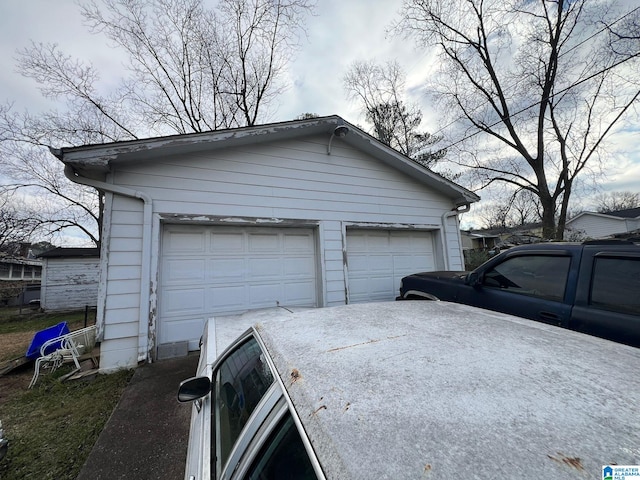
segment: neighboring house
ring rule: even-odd
[[[569,236],[577,238],[586,238],[597,239],[611,237],[616,235],[631,232],[640,229],[640,207],[636,208],[614,211],[605,213],[589,212],[583,212],[567,221],[566,227],[569,232]]]
[[[65,165],[65,172],[72,181],[98,188],[106,193],[101,254],[101,272],[97,315],[101,345],[101,370],[107,371],[155,359],[158,346],[188,342],[189,349],[196,350],[205,320],[211,316],[276,306],[324,307],[348,303],[394,299],[402,276],[418,271],[463,268],[458,216],[480,197],[423,167],[335,115],[311,119],[219,131],[51,150]]]
[[[464,250],[490,250],[500,241],[500,237],[498,234],[481,231],[470,231],[461,231],[461,235],[463,247]]]
[[[535,243],[542,241],[542,223],[530,223],[513,227],[500,227],[492,229],[477,230],[471,231],[462,231],[462,238],[464,249],[485,250],[489,250],[494,247],[505,248],[516,245]]]
[[[100,265],[99,250],[95,248],[56,248],[40,254],[43,261],[43,267],[40,297],[40,307],[45,310],[66,310],[97,306]]]
[[[42,267],[42,262],[34,258],[0,254],[0,304],[11,305],[13,306],[28,303],[32,300],[37,299],[39,295]]]

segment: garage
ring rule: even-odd
[[[316,250],[314,232],[311,228],[272,228],[183,225],[164,225],[162,238],[159,307],[159,321],[158,344],[189,340],[189,350],[198,349],[197,340],[201,334],[205,320],[215,314],[231,314],[253,309],[278,306],[317,306]]]
[[[100,368],[104,373],[138,365],[143,361],[183,353],[186,341],[191,349],[197,348],[204,322],[212,317],[271,307],[329,307],[357,302],[394,300],[402,276],[421,270],[464,269],[458,218],[480,197],[392,149],[337,115],[222,130],[50,150],[64,165],[65,174],[71,181],[98,189],[105,193],[96,322],[101,333]]]
[[[432,232],[425,231],[347,229],[347,253],[349,296],[349,303],[393,300],[397,296],[402,277],[412,273],[435,270],[434,257],[434,240]]]

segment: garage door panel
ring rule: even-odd
[[[208,274],[209,278],[215,281],[242,281],[246,276],[245,258],[240,257],[238,258],[216,258],[208,260]]]
[[[314,291],[315,285],[313,281],[310,280],[306,282],[294,282],[288,283],[283,286],[284,300],[288,305],[307,305],[315,303],[315,296],[309,293]]]
[[[175,341],[176,325],[198,318],[206,318],[219,314],[241,312],[245,310],[274,306],[278,303],[284,306],[317,306],[317,298],[315,237],[312,229],[164,225],[159,303],[159,313],[158,344]],[[182,251],[179,244],[182,238],[186,241],[188,248]]]
[[[287,252],[306,252],[313,251],[314,247],[313,242],[313,236],[309,234],[284,234],[284,250]]]
[[[214,313],[219,310],[237,310],[242,309],[245,303],[246,291],[245,285],[233,285],[229,286],[220,286],[210,289],[208,308],[208,310]]]
[[[166,262],[166,282],[169,284],[185,282],[192,282],[196,280],[204,281],[205,277],[205,266],[200,260],[194,260],[184,259],[182,260],[171,260]]]
[[[281,258],[263,257],[253,257],[248,260],[249,272],[250,277],[246,280],[256,280],[261,281],[267,279],[277,279],[281,277]]]
[[[412,273],[416,273],[415,268],[418,265],[433,265],[433,256],[423,255],[407,255],[406,256],[400,255],[394,257],[394,269],[404,271],[411,271]]]
[[[390,249],[393,251],[412,251],[415,247],[415,245],[412,238],[404,236],[392,235],[390,239]]]
[[[204,251],[205,245],[205,236],[204,232],[193,232],[175,231],[169,233],[166,237],[166,252],[179,252],[200,253]]]
[[[210,234],[211,241],[209,251],[218,253],[223,252],[229,253],[229,254],[242,252],[245,250],[244,237],[242,233],[233,232],[229,233],[217,233],[215,232]]]
[[[428,271],[434,269],[433,248],[433,236],[431,232],[390,230],[365,230],[349,229],[347,233],[347,255],[349,294],[349,301],[353,303],[369,301],[378,301],[393,300],[397,295],[401,278],[409,274],[419,271]]]
[[[368,262],[367,255],[355,254],[350,253],[348,256],[348,262],[349,270],[354,272],[366,270]]]
[[[283,258],[282,265],[285,277],[290,279],[292,276],[301,277],[309,277],[309,272],[314,272],[314,267],[315,259],[307,257],[298,257],[288,258]]]
[[[275,253],[280,252],[280,237],[276,234],[248,234],[248,252],[271,252]]]
[[[249,306],[253,308],[257,308],[276,305],[276,299],[282,298],[281,291],[281,285],[268,283],[269,284],[255,285],[249,286]]]
[[[192,287],[184,289],[178,288],[165,289],[163,296],[162,309],[161,313],[168,314],[177,313],[183,315],[187,313],[202,313],[205,309],[205,304],[206,292],[205,288],[195,288]]]

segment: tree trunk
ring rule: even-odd
[[[546,240],[550,240],[556,237],[555,208],[554,202],[551,196],[544,196],[540,195],[540,200],[542,208],[542,220],[543,238]]]

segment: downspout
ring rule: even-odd
[[[449,250],[448,246],[447,237],[447,224],[448,218],[470,211],[470,205],[469,203],[459,206],[457,206],[453,209],[444,213],[441,217],[442,231],[442,241],[444,261],[445,264],[444,267],[445,270],[450,270]]]
[[[149,354],[150,318],[150,310],[151,272],[150,273],[151,257],[152,229],[152,200],[150,196],[142,192],[125,187],[104,182],[79,175],[70,165],[65,164],[64,172],[66,177],[72,182],[93,187],[100,190],[134,198],[140,199],[144,202],[143,211],[142,256],[141,264],[140,297],[139,315],[141,320],[146,318],[145,322],[139,321],[139,339],[144,338],[144,345],[138,344],[138,362],[146,360],[151,362],[153,357]]]

